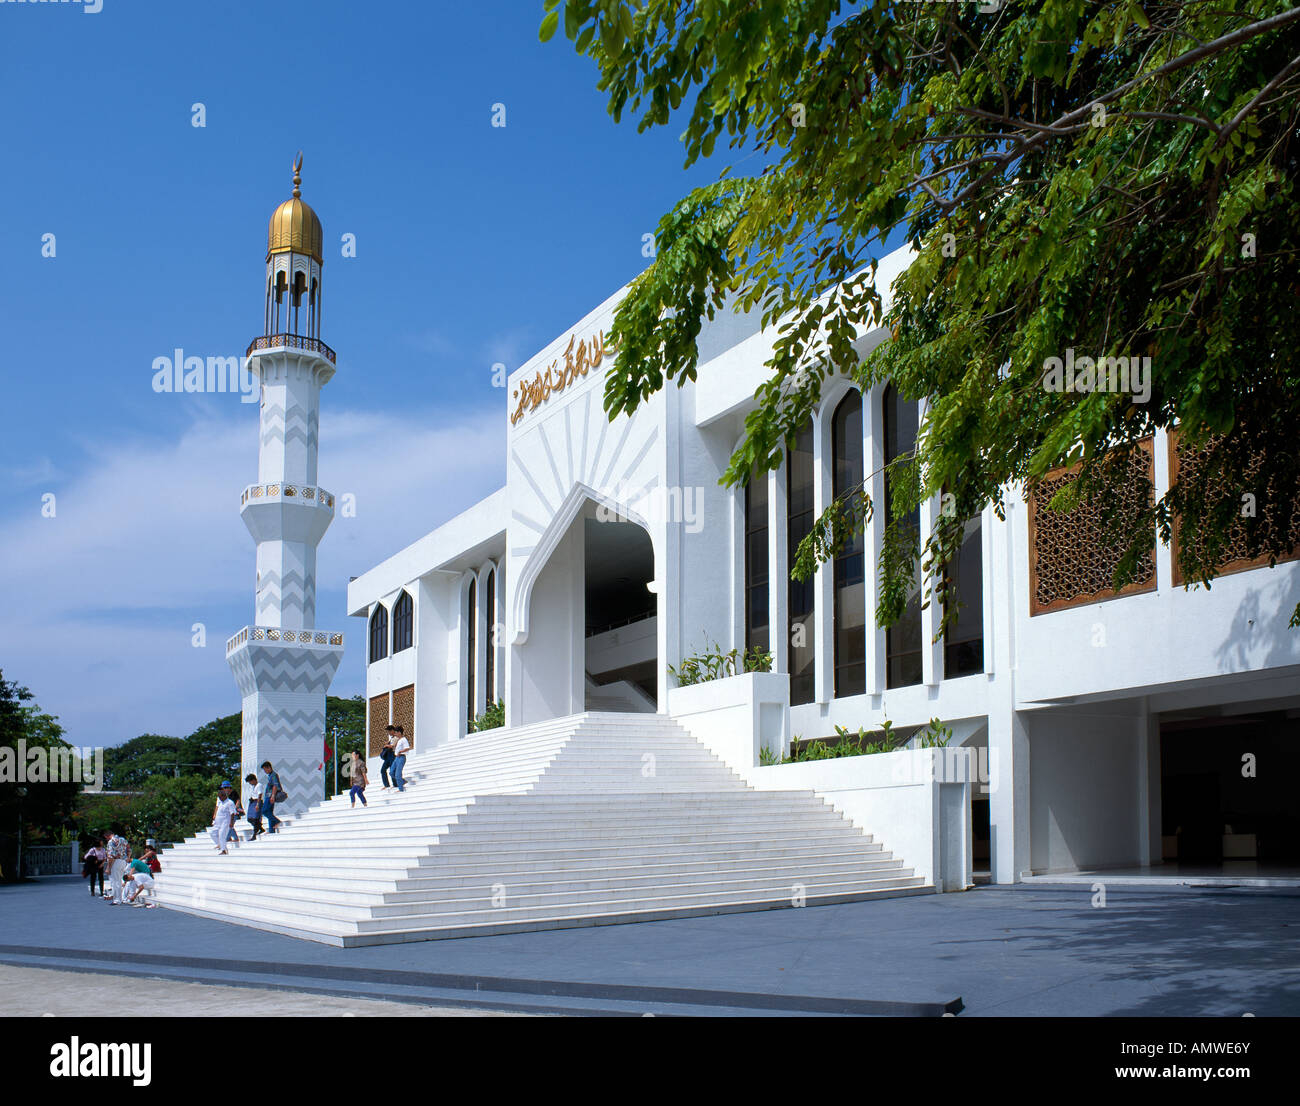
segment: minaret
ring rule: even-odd
[[[266,297],[263,334],[248,346],[247,366],[261,383],[258,482],[242,492],[241,516],[257,546],[255,622],[227,641],[227,657],[243,698],[241,778],[271,760],[290,799],[276,811],[296,812],[324,798],[325,694],[343,656],[343,634],[316,630],[316,547],[334,517],[334,495],[316,485],[320,391],[335,373],[335,352],[320,339],[323,244],[321,222],[301,197],[301,153],[294,162],[293,194],[271,216],[268,235]]]

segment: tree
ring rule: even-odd
[[[181,754],[184,743],[182,739],[158,734],[143,734],[118,746],[106,748],[104,753],[105,787],[112,790],[129,790],[141,788],[146,780],[158,774],[174,775],[177,765],[183,758]]]
[[[183,774],[206,776],[228,777],[239,772],[242,748],[242,715],[238,713],[218,718],[199,727],[184,740],[182,752],[185,765],[182,770]]]
[[[117,795],[83,792],[72,805],[70,821],[80,839],[87,841],[113,825],[122,825],[125,836],[138,854],[147,839],[154,839],[160,846],[181,841],[211,824],[220,777],[158,775],[148,779],[137,794]]]
[[[1250,554],[1281,558],[1300,545],[1300,450],[1294,449],[1300,390],[1295,355],[1300,215],[1295,186],[1300,145],[1300,8],[1264,0],[1238,4],[1068,0],[847,4],[832,0],[757,0],[744,4],[674,0],[564,0],[564,33],[597,65],[611,115],[639,112],[638,129],[667,124],[681,108],[687,165],[711,155],[720,136],[765,166],[748,176],[725,169],[716,183],[692,191],[659,221],[655,262],[633,282],[610,331],[618,355],[605,384],[608,413],[630,412],[667,382],[695,379],[700,321],[731,305],[779,326],[770,370],[723,481],[741,484],[755,468],[774,468],[831,374],[844,371],[864,387],[891,378],[905,397],[929,404],[915,452],[896,461],[882,554],[879,623],[896,621],[920,560],[930,598],[955,614],[946,573],[968,517],[1064,463],[1079,463],[1080,478],[1053,498],[1054,510],[1097,501],[1114,529],[1116,590],[1133,578],[1142,555],[1179,526],[1178,558],[1186,579],[1211,582],[1232,534],[1243,531]],[[1173,427],[1204,458],[1143,511],[1115,511],[1131,452],[1156,429]],[[805,575],[866,523],[875,508],[863,487],[832,503],[800,550],[796,572]],[[1099,389],[1094,376],[1053,391],[1054,359],[1077,353],[1149,366],[1149,396],[1130,386]],[[912,246],[916,260],[889,290],[877,286],[877,262],[889,240]],[[918,501],[940,493],[951,496],[923,550],[905,520]],[[853,339],[879,325],[893,338],[861,358]],[[541,38],[549,39],[560,23],[559,0],[546,0]]]
[[[65,824],[73,801],[80,787],[80,783],[45,780],[34,782],[16,777],[8,778],[0,775],[0,865],[7,879],[18,878],[17,853],[20,821],[24,843],[37,844],[56,839],[59,828]],[[27,688],[6,680],[0,670],[0,745],[16,750],[27,749],[67,750],[72,748],[62,738],[63,730],[55,717],[41,711]],[[21,760],[15,755],[15,766]]]
[[[331,754],[331,759],[327,761],[326,782],[327,795],[334,795],[336,773],[333,764],[332,755],[336,745],[340,756],[346,758],[349,753],[356,750],[366,756],[366,700],[359,694],[352,697],[327,696],[326,745]],[[338,774],[342,773],[346,760],[338,768]]]

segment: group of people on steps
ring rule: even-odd
[[[219,790],[210,835],[219,854],[227,855],[229,842],[239,845],[240,838],[235,826],[237,819],[245,817],[253,829],[249,841],[254,841],[263,833],[275,833],[281,821],[274,813],[275,804],[284,802],[288,797],[271,762],[262,763],[260,776],[249,773],[245,780],[248,785],[247,806],[242,805],[229,779],[223,782]],[[410,744],[400,723],[386,727],[386,741],[380,753],[383,790],[405,791],[403,772]],[[366,762],[359,752],[353,752],[347,770],[351,782],[350,795],[351,805],[354,809],[358,799],[366,806],[365,792],[368,781]],[[266,829],[261,825],[264,817],[267,822]]]

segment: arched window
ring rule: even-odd
[[[485,585],[485,618],[487,631],[485,672],[484,685],[486,701],[490,705],[496,701],[495,682],[495,658],[496,636],[495,629],[495,610],[496,572],[493,568],[488,574]]]
[[[813,576],[801,582],[790,576],[788,590],[790,702],[796,704],[812,702],[814,698],[815,651],[814,630],[815,594]],[[815,515],[813,429],[811,419],[797,435],[787,457],[787,531],[788,565],[793,568],[800,542],[812,529]]]
[[[380,603],[376,608],[371,617],[369,629],[370,637],[369,660],[373,663],[388,656],[388,610]]]
[[[476,580],[471,578],[468,590],[466,616],[466,638],[467,646],[465,678],[467,711],[467,723],[476,715],[475,672],[477,652],[476,628],[477,616]]]
[[[769,552],[768,548],[769,516],[768,471],[760,471],[756,466],[744,488],[744,609],[746,650],[770,651],[771,645],[769,617]]]
[[[392,650],[394,654],[411,647],[413,640],[413,600],[408,592],[403,591],[396,602],[393,609],[393,621]]]
[[[864,545],[863,534],[857,533],[835,557],[833,565],[834,695],[838,697],[861,694],[865,692],[865,620]],[[861,394],[852,389],[840,402],[832,416],[833,497],[846,505],[860,502],[864,477],[864,465]]]
[[[894,493],[904,475],[891,467],[891,463],[914,452],[919,428],[918,404],[902,397],[891,383],[885,390],[882,401],[884,432],[885,493],[889,522],[898,524],[912,532],[912,540],[919,552],[920,531],[919,508],[913,508],[902,518],[896,520],[893,502]],[[921,613],[921,576],[918,556],[902,616],[886,633],[886,674],[888,688],[920,684],[923,680]]]
[[[293,283],[293,292],[292,305],[296,308],[300,307],[303,295],[306,289],[306,278],[303,272],[300,270],[294,274]]]

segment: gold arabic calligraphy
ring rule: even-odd
[[[519,403],[510,418],[512,425],[546,401],[552,394],[562,391],[571,385],[580,377],[585,377],[589,370],[600,366],[605,356],[614,352],[613,346],[607,346],[602,329],[588,341],[576,341],[576,334],[571,336],[564,353],[564,366],[560,368],[558,358],[544,371],[538,370],[531,380],[522,381],[512,395]]]

